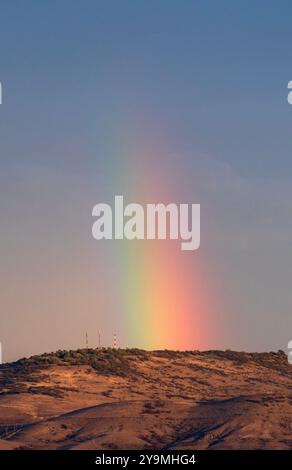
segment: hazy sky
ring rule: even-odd
[[[136,202],[155,200],[201,203],[202,214],[202,246],[196,253],[181,254],[177,246],[171,247],[183,267],[176,273],[182,280],[194,276],[194,292],[184,289],[190,301],[208,307],[196,310],[195,316],[206,318],[204,332],[192,347],[260,350],[285,348],[292,335],[292,216],[292,107],[287,104],[287,84],[292,78],[291,20],[292,6],[288,1],[136,1],[15,1],[1,1],[0,56],[0,80],[3,85],[3,103],[0,107],[0,193],[1,238],[0,267],[1,305],[0,334],[6,360],[50,350],[84,346],[84,332],[88,330],[91,344],[96,345],[97,329],[101,329],[103,345],[111,344],[113,332],[118,332],[121,346],[166,347],[177,345],[168,324],[160,343],[158,334],[151,340],[151,321],[148,326],[147,339],[139,329],[139,307],[152,292],[151,286],[134,301],[136,285],[130,280],[127,242],[96,243],[91,236],[91,209],[96,202],[111,202],[115,194],[123,194]],[[140,255],[147,242],[140,242],[131,253],[131,275],[137,280],[143,270],[141,284],[149,284]],[[163,277],[169,266],[167,259],[159,257],[149,261]],[[137,320],[126,318],[128,308],[137,310]],[[177,281],[172,277],[168,292],[171,298]],[[181,341],[176,347],[190,347],[190,343]],[[158,277],[154,287],[161,291]]]

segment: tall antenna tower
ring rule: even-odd
[[[98,330],[98,349],[102,348],[101,347],[101,337],[100,330]]]
[[[118,334],[114,333],[113,340],[113,345],[114,349],[117,349],[117,335]]]
[[[86,344],[86,349],[88,349],[88,334],[86,331],[86,338],[85,336]]]

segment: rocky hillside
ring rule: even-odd
[[[270,353],[250,353],[226,351],[188,352],[101,349],[96,350],[58,351],[0,366],[0,449],[206,449],[292,449],[292,369],[284,352]]]

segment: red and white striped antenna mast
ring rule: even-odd
[[[114,333],[113,340],[113,345],[114,349],[117,349],[117,335],[118,334]]]

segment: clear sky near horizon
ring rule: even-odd
[[[292,108],[287,101],[287,84],[292,78],[291,20],[292,6],[288,1],[142,1],[15,1],[0,2],[0,80],[3,86],[3,102],[0,106],[0,191],[1,243],[0,281],[1,299],[0,332],[4,361],[50,350],[84,347],[86,330],[91,345],[96,346],[99,329],[103,345],[111,345],[114,331],[118,334],[120,346],[150,348],[227,348],[245,350],[285,349],[292,336],[292,216]],[[202,222],[201,247],[197,252],[182,253],[176,242],[97,242],[91,237],[92,207],[97,202],[113,202],[114,194],[123,194],[129,202],[192,202],[201,204]]]

